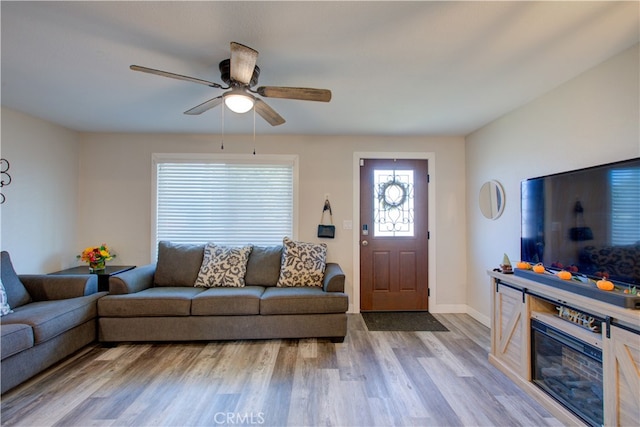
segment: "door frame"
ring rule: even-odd
[[[427,160],[430,183],[428,191],[428,227],[430,234],[428,242],[428,261],[429,269],[428,273],[429,287],[428,307],[431,312],[435,307],[437,289],[436,280],[436,264],[435,259],[436,235],[435,231],[436,217],[436,203],[435,152],[354,152],[353,157],[353,246],[353,291],[351,312],[360,314],[360,227],[360,159],[364,158],[375,159],[412,159]]]

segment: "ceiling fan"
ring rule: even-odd
[[[271,86],[261,86],[256,89],[252,88],[257,84],[260,70],[256,64],[258,52],[251,48],[235,42],[231,42],[231,57],[220,62],[219,66],[222,81],[226,83],[226,87],[214,82],[131,64],[130,69],[133,70],[196,83],[228,91],[199,105],[184,112],[184,114],[197,115],[217,106],[223,102],[234,112],[243,113],[255,108],[255,112],[273,126],[282,125],[285,121],[276,111],[255,95],[266,97],[329,102],[332,94],[330,90],[323,89]]]

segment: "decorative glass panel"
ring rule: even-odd
[[[414,236],[414,179],[413,170],[374,170],[374,199],[373,203],[374,209],[374,236],[387,237]]]

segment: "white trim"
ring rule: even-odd
[[[485,315],[481,313],[469,306],[467,306],[467,310],[466,313],[485,326],[489,328],[491,328],[491,321],[490,317]]]
[[[157,258],[157,248],[155,238],[155,232],[157,225],[156,205],[157,201],[157,167],[158,163],[169,162],[173,162],[177,163],[182,162],[205,162],[257,164],[287,164],[293,166],[293,209],[292,226],[293,230],[291,238],[297,239],[299,227],[299,155],[243,154],[239,154],[193,153],[152,153],[151,184],[151,208],[150,251],[151,257],[150,262],[155,262]]]
[[[436,235],[435,231],[436,217],[436,176],[435,172],[436,168],[435,153],[431,152],[353,152],[353,210],[354,214],[353,235],[353,289],[352,302],[349,309],[351,313],[360,313],[360,201],[360,159],[366,158],[373,159],[414,159],[427,160],[430,183],[428,189],[428,228],[431,236],[428,242],[428,262],[429,267],[428,276],[430,293],[428,306],[430,311],[435,306],[437,299],[436,266]]]
[[[469,307],[465,304],[434,304],[434,306],[429,306],[429,312],[434,313],[468,313]]]

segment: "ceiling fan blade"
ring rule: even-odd
[[[184,114],[192,115],[196,115],[201,114],[206,111],[219,105],[223,102],[223,96],[218,96],[207,101],[191,109],[184,112]]]
[[[323,89],[288,87],[262,86],[257,89],[257,93],[265,97],[280,98],[304,100],[326,102],[330,102],[332,95],[331,90]]]
[[[182,75],[159,70],[154,69],[146,67],[135,65],[131,65],[130,68],[131,70],[143,72],[176,79],[181,80],[197,83],[216,88],[225,89],[224,87],[219,84],[212,82],[204,80]]]
[[[247,85],[250,83],[254,70],[259,52],[251,48],[235,42],[231,42],[231,60],[230,69],[231,79],[243,84]]]
[[[277,126],[285,123],[285,119],[280,116],[279,114],[263,101],[257,98],[256,97],[254,107],[256,112],[264,119],[273,126]]]

